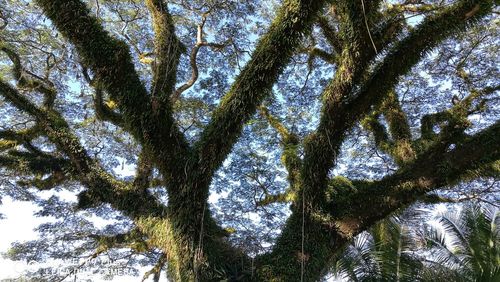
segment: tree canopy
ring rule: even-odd
[[[230,0],[191,1],[133,0],[0,0],[0,196],[36,202],[41,208],[37,215],[50,217],[54,220],[38,227],[42,239],[13,245],[10,258],[41,261],[51,258],[85,257],[92,259],[106,253],[155,267],[148,274],[156,279],[164,272],[171,281],[320,281],[332,267],[337,256],[354,237],[388,216],[417,202],[450,202],[479,197],[486,192],[485,200],[498,200],[498,179],[500,167],[498,24],[495,0],[422,1],[336,0],[234,1]],[[109,222],[101,227],[96,222],[96,218]]]

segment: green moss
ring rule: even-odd
[[[343,202],[338,198],[349,198],[358,191],[357,189],[349,179],[341,176],[333,177],[329,182],[327,189],[325,193],[326,200],[330,203],[334,201],[339,202]]]
[[[18,145],[16,141],[6,140],[0,140],[0,152],[3,151],[13,148]]]
[[[329,259],[333,256],[332,248],[338,244],[342,244],[346,242],[332,234],[330,229],[316,222],[306,214],[304,224],[304,238],[302,238],[302,216],[299,212],[294,212],[287,221],[283,231],[271,253],[260,256],[256,259],[257,270],[255,281],[299,281],[302,273],[301,263],[304,262],[304,281],[318,281],[329,263]],[[302,239],[304,243],[302,253]]]
[[[199,142],[194,146],[200,157],[202,165],[210,175],[221,165],[240,135],[243,126],[255,112],[257,108],[270,93],[271,88],[301,41],[304,34],[308,32],[318,11],[322,8],[325,1],[305,1],[287,0],[283,4],[276,18],[271,25],[268,31],[259,41],[250,61],[235,80],[231,89],[223,98],[219,106],[214,112],[211,121],[202,134]]]

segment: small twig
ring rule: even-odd
[[[192,87],[197,80],[199,76],[199,72],[197,64],[197,56],[200,48],[205,46],[220,49],[224,48],[228,44],[223,44],[211,43],[203,41],[203,29],[207,19],[208,13],[204,13],[202,17],[202,21],[197,28],[197,36],[196,43],[191,52],[190,57],[190,64],[192,71],[191,78],[185,83],[175,90],[172,96],[172,101],[173,103],[179,99],[182,93]]]

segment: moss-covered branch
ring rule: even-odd
[[[330,64],[335,64],[336,56],[322,49],[317,47],[312,47],[314,48],[305,48],[303,53],[307,53],[309,56],[308,60],[308,64],[311,64],[313,59],[318,58],[319,58],[326,62]]]
[[[118,181],[105,171],[98,162],[90,157],[87,152],[60,113],[53,110],[40,109],[8,84],[0,81],[0,94],[15,107],[35,118],[39,129],[56,147],[59,151],[66,155],[68,159],[65,167],[60,167],[60,163],[53,163],[53,157],[23,152],[12,152],[8,155],[1,158],[2,166],[12,170],[20,169],[20,161],[28,166],[26,174],[30,173],[35,174],[39,173],[48,174],[55,172],[70,173],[72,178],[82,183],[88,189],[79,196],[79,206],[83,208],[104,203],[109,203],[115,208],[134,218],[140,216],[165,215],[165,207],[158,202],[156,198],[151,195],[146,191],[133,191],[128,184]],[[57,183],[58,178],[52,178],[53,183]],[[37,182],[44,185],[49,183]],[[32,181],[32,185],[38,184]]]
[[[321,112],[320,123],[316,131],[305,140],[304,149],[305,154],[302,175],[305,186],[313,188],[309,193],[310,197],[308,201],[315,201],[318,191],[326,187],[328,170],[332,167],[346,131],[356,120],[351,118],[347,109],[356,86],[364,80],[370,62],[376,57],[377,53],[387,47],[391,39],[395,38],[401,29],[401,25],[393,21],[388,21],[381,24],[381,28],[369,36],[366,29],[363,18],[355,13],[363,11],[359,3],[350,3],[346,1],[336,4],[338,15],[341,21],[340,34],[344,41],[343,49],[338,60],[338,67],[334,77],[322,93],[323,106]],[[372,3],[371,13],[376,13],[376,3]],[[376,45],[377,49],[373,48],[372,43]]]
[[[97,118],[104,121],[108,121],[119,127],[123,127],[124,123],[123,116],[113,110],[108,104],[104,102],[103,97],[103,90],[100,86],[96,85],[95,87],[94,106],[95,112]]]
[[[239,136],[244,125],[254,113],[265,97],[269,95],[272,86],[298,46],[303,35],[309,31],[316,16],[326,1],[294,0],[286,0],[283,4],[269,30],[259,41],[250,61],[238,76],[230,90],[223,99],[219,107],[215,110],[211,121],[202,134],[200,140],[196,143],[195,148],[200,159],[200,165],[206,173],[206,177],[211,177],[216,169],[221,165]]]
[[[169,97],[173,92],[176,81],[177,68],[180,56],[185,48],[175,35],[175,29],[172,18],[168,10],[167,3],[162,0],[146,0],[145,3],[151,15],[153,28],[155,35],[154,41],[155,49],[155,61],[153,66],[154,78],[153,76],[152,96],[158,98],[162,103],[166,103]]]
[[[387,12],[390,13],[399,13],[403,12],[410,13],[415,13],[422,14],[432,12],[442,8],[442,6],[434,4],[389,4],[388,7]]]
[[[101,86],[118,105],[119,110],[123,115],[126,129],[143,145],[150,148],[159,153],[154,155],[153,161],[157,164],[162,173],[168,176],[177,175],[182,175],[182,168],[189,151],[189,147],[184,137],[177,127],[172,116],[170,107],[167,103],[151,100],[134,67],[127,45],[123,42],[111,37],[103,28],[95,17],[91,16],[90,11],[82,1],[76,0],[39,0],[35,2],[43,9],[45,15],[50,18],[55,26],[75,47],[82,59],[85,66],[92,70]],[[158,40],[163,48],[168,48],[165,41]],[[162,54],[160,50],[160,55],[168,56],[171,54]],[[161,83],[167,78],[162,78]]]
[[[140,253],[144,252],[150,248],[145,240],[145,236],[139,229],[135,228],[125,233],[118,234],[111,236],[102,235],[94,234],[90,234],[88,237],[97,242],[96,251],[100,252],[107,251],[114,248],[129,248],[135,251]]]
[[[476,22],[491,10],[492,1],[459,1],[459,2],[437,15],[427,19],[404,39],[393,47],[382,63],[377,67],[369,79],[365,80],[359,91],[355,91],[354,84],[359,77],[353,74],[364,72],[364,67],[357,69],[364,62],[358,60],[354,62],[350,51],[346,57],[343,53],[335,79],[325,91],[323,111],[318,130],[305,140],[305,155],[301,174],[304,192],[296,199],[297,204],[272,252],[259,259],[259,270],[263,279],[281,281],[294,280],[302,274],[311,281],[319,278],[328,264],[328,259],[355,235],[402,205],[406,190],[399,186],[396,199],[389,199],[387,193],[377,198],[374,193],[387,189],[373,189],[361,196],[357,190],[365,190],[359,182],[347,185],[350,189],[342,192],[342,196],[326,197],[328,182],[328,173],[334,162],[344,138],[344,133],[370,111],[372,106],[379,106],[401,76],[409,71],[429,50],[448,36],[464,29]],[[440,160],[447,160],[454,164],[453,172],[444,173],[445,177],[464,171],[475,171],[478,167],[483,173],[490,172],[498,159],[496,150],[492,155],[487,146],[472,148],[484,141],[483,145],[498,142],[486,136],[498,134],[498,128],[493,127],[452,151],[451,155],[440,155]],[[434,174],[439,173],[435,166],[425,163],[425,157],[421,154],[412,169],[423,168]],[[413,184],[428,187],[426,178],[413,179]],[[368,46],[358,51],[368,60],[371,56],[365,50]],[[398,183],[391,182],[383,187],[398,187]],[[301,270],[301,262],[305,264],[304,274]],[[405,166],[405,172],[410,173],[409,166]],[[348,201],[349,195],[353,195],[353,201]],[[358,46],[351,46],[343,50],[349,50]],[[411,203],[416,198],[407,197]],[[410,188],[411,194],[418,189]],[[377,199],[371,209],[373,198]],[[434,187],[441,186],[437,182]],[[436,150],[441,154],[446,152]],[[350,30],[348,24],[346,30]]]
[[[150,187],[151,180],[152,176],[153,167],[151,161],[150,162],[151,157],[146,150],[147,149],[142,149],[141,153],[139,154],[138,161],[135,178],[133,182],[134,188],[143,191]]]
[[[452,137],[451,135],[462,132],[470,125],[470,121],[466,118],[470,115],[483,110],[485,101],[484,97],[498,90],[500,86],[496,86],[492,87],[487,87],[481,90],[472,89],[471,93],[462,100],[454,100],[452,108],[438,112],[424,115],[421,120],[421,138],[418,142],[434,141],[438,138],[443,141]],[[473,107],[473,103],[480,99],[476,106]],[[435,132],[435,127],[439,127],[439,133]]]
[[[38,126],[34,126],[28,129],[20,130],[4,130],[0,131],[0,152],[13,148],[19,145],[24,145],[28,150],[37,151],[37,150],[30,142],[41,134],[41,130]]]
[[[296,193],[299,189],[300,185],[300,169],[302,162],[298,154],[299,144],[299,137],[294,133],[289,131],[278,118],[272,115],[266,107],[260,105],[259,109],[261,114],[278,133],[281,137],[281,145],[283,152],[281,158],[282,163],[286,169],[288,174],[287,178],[290,186],[285,193],[274,195],[269,195],[257,204],[261,205],[266,205],[272,203],[283,202],[293,202]]]
[[[461,1],[444,11],[427,19],[392,49],[381,64],[377,67],[369,79],[364,82],[360,90],[356,94],[354,98],[346,97],[339,97],[338,93],[344,93],[338,81],[334,81],[327,91],[331,92],[325,102],[321,120],[316,134],[311,137],[305,146],[305,163],[303,172],[306,185],[318,189],[326,187],[327,172],[331,167],[342,142],[344,133],[371,110],[371,107],[380,105],[385,97],[395,85],[400,77],[405,74],[433,47],[452,34],[465,29],[480,19],[490,11],[492,6],[492,1]],[[350,86],[347,91],[352,91]],[[339,68],[338,72],[343,70]],[[318,193],[310,193],[314,195]]]
[[[42,155],[26,152],[12,150],[5,154],[0,156],[0,166],[21,174],[28,175],[41,175],[50,174],[54,172],[61,172],[71,170],[71,165],[70,161],[64,158],[59,158],[48,155]]]
[[[375,110],[361,121],[363,127],[373,133],[377,148],[393,157],[397,164],[402,165],[414,159],[415,155],[415,151],[412,147],[412,142],[410,129],[406,115],[403,111],[397,97],[395,92],[391,91],[384,99],[378,110]],[[379,120],[381,114],[383,114],[388,124],[391,137],[390,139],[386,129],[386,128]]]
[[[352,113],[351,116],[356,117],[361,114],[372,105],[381,103],[383,98],[398,81],[401,76],[405,74],[424,56],[434,47],[443,40],[452,34],[462,31],[478,21],[486,15],[492,9],[493,1],[483,0],[485,1],[461,1],[438,14],[428,18],[406,37],[394,47],[384,60],[373,73],[372,75],[349,105],[348,110]]]
[[[377,221],[387,217],[391,213],[418,200],[428,192],[482,176],[500,176],[500,148],[496,145],[500,140],[500,123],[497,123],[475,135],[448,152],[444,152],[431,148],[403,169],[376,182],[362,181],[351,181],[345,178],[339,177],[330,180],[328,190],[318,196],[325,198],[324,204],[321,208],[303,215],[296,209],[289,218],[271,253],[259,257],[257,261],[257,272],[260,280],[292,281],[301,275],[301,260],[305,259],[304,281],[316,281],[322,277],[335,253],[341,250],[355,235],[371,226]]]
[[[330,24],[327,18],[323,16],[319,16],[318,19],[317,23],[321,30],[324,37],[326,38],[328,42],[332,47],[336,54],[340,54],[342,51],[342,47],[343,43],[342,41],[335,30]]]
[[[153,275],[153,282],[158,282],[160,279],[161,272],[165,265],[167,261],[168,256],[166,254],[162,254],[153,268],[148,271],[143,275],[142,282],[146,281],[149,277],[149,276]]]
[[[0,43],[0,50],[7,54],[7,55],[13,64],[14,65],[12,70],[13,76],[16,80],[18,84],[18,87],[28,90],[33,91],[38,91],[44,95],[44,106],[47,108],[51,108],[54,104],[57,92],[53,83],[47,80],[41,78],[25,70],[25,69],[22,65],[20,57],[13,49],[4,44]]]
[[[8,102],[21,111],[25,113],[35,117],[42,114],[44,112],[29,100],[18,92],[15,88],[1,80],[0,81],[0,95],[4,97]]]
[[[461,182],[481,177],[500,177],[500,149],[497,145],[500,140],[500,122],[497,123],[455,145],[454,149],[443,151],[438,143],[427,149],[425,153],[420,154],[414,161],[403,169],[392,175],[387,176],[379,181],[353,183],[357,190],[353,193],[342,203],[335,200],[333,206],[341,205],[343,209],[334,208],[333,217],[342,218],[342,222],[357,220],[359,225],[353,229],[354,233],[359,232],[376,221],[382,219],[395,210],[406,206],[414,202],[427,193],[434,190],[455,185]],[[368,202],[370,207],[365,208]]]
[[[18,180],[17,184],[21,186],[35,187],[41,190],[47,190],[52,189],[70,179],[72,168],[71,162],[68,159],[54,156],[37,150],[28,152],[15,150],[9,150],[6,154],[0,155],[0,167],[12,172],[19,176],[23,176],[22,180]]]
[[[381,106],[381,110],[385,117],[389,126],[389,130],[394,141],[407,140],[411,140],[412,136],[411,135],[410,127],[405,113],[402,109],[396,93],[394,90],[391,90],[384,99]]]

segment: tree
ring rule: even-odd
[[[444,278],[453,279],[457,281],[496,281],[500,276],[499,262],[500,256],[499,249],[500,236],[498,210],[488,209],[483,209],[479,206],[475,206],[468,205],[458,214],[445,213],[438,216],[441,229],[435,227],[430,229],[426,237],[433,254],[432,267],[430,272],[432,276],[437,277],[436,273],[440,273]]]
[[[405,221],[395,217],[386,219],[375,224],[369,231],[359,234],[340,256],[333,266],[332,272],[340,277],[345,277],[352,281],[492,281],[498,280],[499,270],[498,266],[499,252],[498,245],[500,241],[498,219],[498,210],[474,204],[468,203],[462,209],[457,215],[455,208],[434,217],[438,220],[437,226],[426,222],[424,232],[418,232],[419,227],[410,221],[429,219],[429,215],[420,215],[411,220],[405,220],[411,225],[404,225]]]
[[[422,274],[424,270],[424,264],[421,258],[416,253],[420,248],[418,239],[411,229],[400,222],[398,218],[389,218],[376,224],[367,232],[359,234],[354,240],[339,257],[333,268],[333,272],[339,276],[347,278],[351,281],[422,281]]]
[[[496,22],[489,17],[495,1],[410,1],[388,4],[377,1],[312,1],[286,0],[281,3],[252,1],[126,1],[38,0],[34,1],[3,1],[1,12],[2,75],[0,93],[3,99],[0,164],[5,175],[5,188],[12,196],[29,198],[43,205],[39,214],[53,216],[63,221],[39,227],[46,240],[15,246],[12,257],[29,254],[41,260],[44,252],[56,257],[87,254],[91,259],[112,249],[126,248],[157,262],[151,273],[157,277],[163,269],[173,281],[249,280],[264,281],[312,281],[321,279],[337,252],[356,235],[392,213],[425,197],[430,192],[480,178],[499,177],[499,132],[496,77],[497,71],[487,46],[460,38],[464,33],[473,38],[483,33],[491,35],[481,41],[495,42]],[[287,202],[290,209],[279,234],[269,235],[274,247],[264,251],[243,242],[245,231],[228,228],[233,223],[252,223],[233,208],[253,206],[273,216],[281,210],[265,207]],[[334,171],[346,147],[360,131],[370,132],[376,152],[386,162],[364,164],[373,166],[371,175],[354,170],[341,177]],[[451,104],[438,99],[445,108],[422,107],[417,99],[426,97],[420,90],[444,91],[420,78],[426,75],[419,69],[432,61],[444,69],[433,74],[442,84],[452,84],[448,96],[461,95]],[[41,190],[66,189],[79,194],[74,205],[58,197],[40,198],[29,187]],[[114,172],[117,154],[137,166],[132,178],[120,177]],[[123,221],[97,231],[93,223],[82,215],[82,211]],[[443,42],[446,50],[471,52],[454,54],[449,62],[428,54]],[[209,195],[229,193],[235,200],[210,209]],[[417,86],[409,86],[412,103],[403,104],[405,76],[413,75]],[[410,116],[403,108],[413,103],[425,110]],[[69,250],[47,242],[73,241],[76,247]],[[275,16],[268,12],[272,5],[277,5]],[[268,125],[279,135],[272,139]],[[478,123],[473,117],[487,116]],[[410,20],[421,17],[418,24]]]

